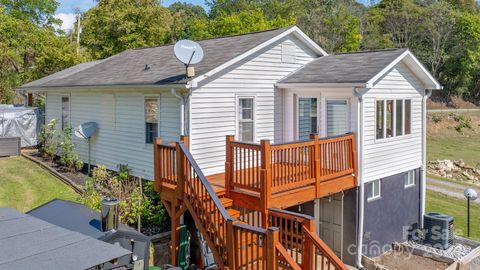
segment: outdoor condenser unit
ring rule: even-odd
[[[453,241],[453,225],[454,219],[450,216],[438,213],[427,213],[424,217],[424,223],[425,235],[424,244],[429,245],[436,248],[443,249],[448,249],[452,245]]]

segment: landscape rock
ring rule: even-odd
[[[480,183],[480,168],[476,168],[468,165],[461,159],[459,160],[440,160],[432,161],[428,162],[427,173],[437,175],[445,178],[457,181],[467,181],[471,183],[478,184]]]

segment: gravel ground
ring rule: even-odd
[[[465,199],[465,197],[463,193],[463,190],[468,187],[463,185],[440,180],[429,178],[427,178],[427,189],[430,190],[452,197],[454,197],[460,199]],[[472,201],[475,203],[480,203],[480,200],[476,199],[478,200]]]
[[[434,256],[437,255],[443,257],[447,257],[453,259],[457,261],[459,260],[468,254],[473,249],[469,246],[458,243],[454,243],[451,247],[446,250],[439,249],[428,246],[423,245],[412,241],[409,242],[405,244],[407,245],[407,246],[422,250],[424,250],[428,252]]]

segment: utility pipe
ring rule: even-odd
[[[424,226],[424,222],[423,217],[425,213],[426,188],[426,116],[427,112],[426,103],[427,99],[432,95],[433,91],[426,88],[424,94],[422,98],[422,165],[420,170],[421,172],[421,182],[420,186],[421,190],[420,197],[420,227],[423,231]]]
[[[355,95],[358,99],[357,114],[357,144],[358,148],[357,159],[360,163],[358,167],[358,173],[357,178],[359,182],[357,197],[357,213],[358,217],[357,224],[357,249],[356,264],[359,269],[363,269],[365,268],[362,264],[363,233],[364,213],[364,199],[365,193],[364,188],[363,169],[364,165],[363,158],[363,138],[362,140],[363,132],[363,93],[360,92],[358,87],[353,87],[353,91]]]

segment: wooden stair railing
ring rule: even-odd
[[[336,254],[316,235],[314,218],[310,216],[285,210],[275,209],[269,209],[269,225],[279,228],[279,242],[285,250],[285,251],[301,269],[308,270],[313,269],[346,270],[348,269]],[[289,266],[285,269],[295,269],[290,261],[283,261]]]

